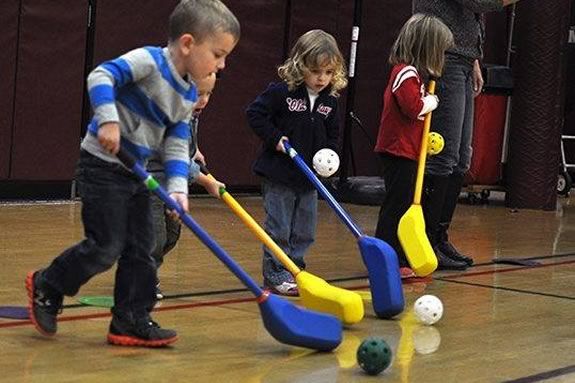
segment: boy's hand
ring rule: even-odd
[[[193,158],[193,160],[198,162],[205,166],[206,166],[206,163],[204,155],[201,152],[198,148]]]
[[[120,128],[118,122],[109,122],[101,125],[99,128],[97,137],[100,144],[103,148],[113,154],[117,154],[120,148]]]
[[[182,207],[185,212],[189,212],[189,202],[187,194],[181,193],[171,193],[170,196],[171,197]],[[168,213],[170,217],[171,218],[177,221],[179,221],[179,214],[174,210],[170,210]]]
[[[211,195],[217,198],[220,198],[220,188],[224,188],[225,190],[225,184],[222,183],[218,181],[214,178],[215,179],[209,179],[208,183],[204,186],[206,190]]]
[[[288,137],[284,136],[282,136],[276,146],[276,150],[281,152],[286,153],[285,146],[284,148],[283,142],[285,141],[289,141]]]
[[[222,186],[224,189],[226,185],[216,180],[213,176],[209,176],[202,173],[201,172],[195,182],[204,187],[209,194],[217,198],[220,198],[219,190]]]

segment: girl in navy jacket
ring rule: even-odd
[[[265,229],[270,236],[301,269],[305,268],[304,253],[314,241],[317,216],[317,192],[285,152],[282,141],[288,141],[311,166],[313,156],[319,149],[330,148],[337,151],[339,131],[339,123],[337,113],[337,93],[347,85],[345,66],[342,55],[333,36],[321,30],[311,30],[299,38],[286,61],[278,69],[278,75],[284,81],[270,84],[246,109],[249,125],[263,142],[261,152],[254,165],[254,172],[262,177],[262,192],[266,214]],[[298,290],[293,277],[271,254],[264,245],[263,268],[264,286],[273,292],[284,295],[298,295]]]

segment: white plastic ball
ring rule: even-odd
[[[432,353],[436,351],[439,347],[441,343],[441,336],[439,332],[436,327],[430,326],[418,326],[413,333],[413,339],[414,347],[416,352],[423,355]]]
[[[324,177],[329,177],[333,175],[338,170],[340,162],[339,158],[336,152],[331,149],[327,148],[323,148],[316,152],[314,156],[312,161],[313,167],[319,176]]]
[[[424,295],[418,298],[414,304],[414,311],[415,315],[420,322],[426,325],[432,325],[439,321],[443,314],[443,305],[440,299],[433,295]]]

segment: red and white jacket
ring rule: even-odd
[[[392,69],[389,81],[384,94],[384,105],[376,144],[374,152],[386,153],[414,160],[418,160],[422,136],[424,115],[437,107],[437,101],[434,96],[426,97],[424,85],[415,67],[404,64],[397,64]]]

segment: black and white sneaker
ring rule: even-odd
[[[159,324],[148,317],[137,321],[133,323],[125,321],[115,316],[112,319],[107,337],[108,342],[115,345],[126,346],[161,347],[174,343],[178,339],[176,331],[167,329],[162,329]]]
[[[155,287],[156,296],[157,300],[161,300],[164,299],[164,295],[161,289],[160,288],[160,282],[158,281]]]
[[[40,271],[33,271],[28,273],[25,283],[28,294],[28,308],[29,316],[36,329],[42,334],[48,336],[53,336],[57,331],[57,316],[60,312],[62,307],[63,298],[62,294],[58,294],[41,289],[40,282]]]

